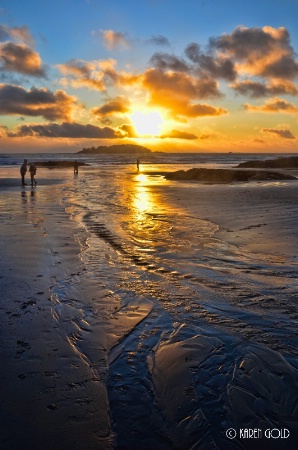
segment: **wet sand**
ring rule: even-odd
[[[85,449],[110,448],[110,428],[106,390],[104,384],[90,373],[90,367],[78,355],[76,351],[62,335],[53,313],[53,305],[52,290],[62,277],[74,279],[81,264],[79,257],[80,247],[74,237],[74,226],[60,204],[62,179],[58,180],[40,179],[38,188],[11,186],[15,181],[1,183],[7,186],[1,189],[1,249],[0,253],[1,275],[1,373],[0,378],[1,398],[0,433],[1,449]]]
[[[147,449],[196,448],[245,449],[256,448],[255,440],[228,439],[224,432],[232,426],[239,432],[239,428],[288,428],[292,436],[286,440],[261,439],[263,449],[292,449],[298,437],[297,420],[297,356],[297,291],[293,281],[297,274],[298,234],[297,184],[273,181],[266,190],[257,182],[245,187],[237,185],[196,187],[189,184],[160,183],[149,188],[151,200],[159,205],[156,214],[188,218],[202,224],[214,224],[212,236],[201,237],[200,246],[207,255],[212,246],[217,248],[217,260],[205,267],[200,262],[195,275],[177,261],[177,270],[167,273],[167,267],[149,267],[145,259],[113,236],[118,225],[111,220],[109,233],[101,224],[90,224],[91,233],[86,244],[86,231],[74,205],[66,211],[61,202],[63,187],[74,175],[58,178],[56,174],[45,172],[36,188],[18,186],[13,177],[0,183],[1,217],[1,327],[0,331],[2,368],[0,378],[1,397],[0,436],[1,449],[7,450],[30,449]],[[101,278],[85,268],[96,239],[101,239],[96,258],[108,266]],[[180,230],[179,238],[184,252],[192,252],[193,240]],[[121,281],[113,261],[117,254],[121,256],[126,279]],[[137,179],[129,173],[124,180],[124,192],[130,192]],[[270,299],[269,292],[275,282],[282,296]],[[117,287],[111,290],[108,278],[119,277]],[[269,261],[276,271],[268,274],[262,265]],[[161,293],[167,283],[172,285],[168,298]],[[231,248],[235,259],[239,255],[240,270],[235,269],[235,260],[231,261]],[[190,294],[186,302],[178,293],[182,289]],[[191,301],[194,288],[201,301]],[[284,302],[283,288],[288,289],[287,303]]]

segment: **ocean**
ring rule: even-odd
[[[159,154],[140,156],[141,167],[137,172],[135,157],[124,156],[60,154],[26,155],[29,161],[77,159],[90,164],[79,169],[79,174],[75,177],[70,169],[38,169],[36,195],[42,195],[42,178],[63,173],[64,181],[61,185],[61,204],[76,227],[75,238],[80,246],[81,265],[76,274],[60,273],[51,291],[53,314],[62,333],[92,370],[92,376],[107,387],[112,433],[115,437],[116,449],[234,449],[257,448],[239,438],[227,441],[227,429],[289,429],[292,437],[298,437],[297,417],[298,346],[297,275],[298,224],[297,181],[256,182],[219,185],[167,181],[157,173],[195,167],[231,168],[247,160],[276,158],[271,154]],[[25,155],[0,155],[0,165],[14,173]],[[263,435],[263,448],[283,448],[268,439]]]
[[[286,157],[296,155],[292,154],[284,154],[280,155],[275,153],[267,153],[263,154],[259,153],[186,153],[163,153],[153,152],[150,154],[141,155],[140,160],[141,164],[159,165],[166,166],[170,168],[177,165],[180,167],[189,165],[192,167],[199,165],[204,167],[225,168],[232,167],[242,162],[253,160],[273,159],[281,156]],[[2,154],[0,152],[0,166],[11,166],[20,165],[25,157],[30,161],[67,160],[73,161],[76,160],[85,162],[94,166],[124,166],[134,164],[138,155],[110,155],[106,154],[98,155],[93,155],[73,153],[54,153]]]

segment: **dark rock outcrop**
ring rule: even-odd
[[[53,160],[55,161],[49,160],[51,161],[38,161],[34,162],[34,165],[37,167],[59,168],[66,168],[75,166],[73,161],[63,160]],[[88,164],[81,162],[78,161],[78,166],[88,166]]]
[[[290,175],[281,174],[276,172],[247,170],[219,169],[194,168],[186,171],[182,170],[166,174],[164,178],[171,180],[192,180],[210,183],[221,183],[244,182],[259,180],[292,180],[297,179]]]

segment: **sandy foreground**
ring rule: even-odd
[[[3,171],[0,182],[0,265],[1,305],[0,349],[1,355],[0,391],[1,406],[0,421],[0,448],[4,450],[61,450],[86,450],[115,448],[111,424],[106,382],[108,366],[122,349],[117,344],[126,331],[149,314],[152,306],[145,302],[137,314],[134,309],[123,318],[119,315],[118,332],[113,329],[114,324],[99,321],[93,325],[100,337],[96,342],[88,330],[88,324],[75,317],[73,308],[58,303],[53,292],[59,288],[63,297],[63,279],[74,286],[67,295],[80,302],[86,314],[88,304],[96,295],[96,285],[84,278],[84,265],[81,259],[80,231],[77,223],[71,220],[60,203],[62,186],[72,174],[65,177],[49,172],[39,179],[38,188],[20,187],[18,178],[8,178]],[[217,237],[237,246],[248,255],[258,254],[261,261],[269,256],[275,263],[297,265],[298,245],[298,228],[297,185],[289,184],[287,188],[279,190],[280,182],[272,182],[269,189],[260,193],[257,183],[240,188],[236,186],[221,187],[204,185],[200,191],[189,184],[186,190],[184,182],[173,189],[172,185],[161,186],[155,192],[161,207],[187,209],[192,213],[190,198],[196,199],[196,207],[201,219],[208,219],[219,226]],[[275,343],[266,351],[253,346],[259,342],[256,336],[249,355],[243,355],[243,369],[252,364],[259,370],[248,368],[246,373],[235,367],[234,378],[240,382],[230,386],[229,392],[233,418],[239,427],[245,418],[255,427],[255,417],[251,419],[255,404],[249,388],[272,405],[272,410],[288,416],[290,410],[294,419],[289,421],[293,438],[298,435],[295,425],[297,414],[297,374],[292,366],[287,365]],[[217,337],[200,335],[179,341],[179,327],[166,344],[156,350],[154,359],[149,362],[160,406],[168,418],[170,442],[177,439],[177,448],[183,448],[183,433],[176,429],[174,412],[187,407],[186,402],[189,397],[190,371],[185,352],[200,365],[215,348],[219,349],[222,344]],[[75,342],[80,339],[73,326],[77,319],[78,328],[84,331],[83,353]],[[294,448],[293,440],[287,441],[263,448],[282,449]],[[205,419],[199,410],[189,429],[203,423]],[[102,315],[108,317],[111,309],[120,308],[116,301],[111,300]],[[294,303],[291,327],[297,326],[298,313]],[[226,448],[254,448],[251,442],[246,446],[238,447],[227,442]],[[217,448],[212,442],[209,447],[202,440],[197,448]],[[298,358],[294,348],[289,342],[290,356]],[[263,380],[260,373],[266,369],[269,373]],[[250,370],[252,374],[248,382],[245,377]],[[166,443],[161,448],[171,448],[171,444]],[[111,401],[118,402],[115,392]],[[66,333],[71,318],[72,327]],[[184,442],[191,442],[189,434]],[[260,387],[266,384],[266,392]]]

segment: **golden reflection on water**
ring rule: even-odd
[[[136,181],[135,186],[135,191],[133,197],[132,206],[135,211],[137,220],[144,219],[144,214],[153,211],[153,196],[150,191],[150,186],[148,186],[148,176],[142,174],[138,174],[135,178]]]
[[[130,218],[130,223],[129,227],[140,250],[149,252],[154,251],[152,247],[153,243],[159,241],[162,237],[164,225],[159,219],[160,217],[162,207],[159,201],[159,195],[154,189],[159,182],[156,178],[146,174],[140,173],[134,177],[133,190],[131,199]]]

